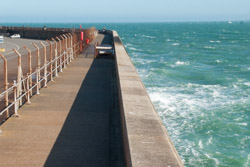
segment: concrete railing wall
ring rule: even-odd
[[[160,118],[156,112],[152,103],[141,80],[124,47],[116,31],[113,31],[113,35],[115,51],[116,67],[117,78],[119,99],[119,103],[121,114],[121,116],[123,139],[125,160],[126,166],[141,167],[149,167],[158,166],[169,167],[167,166],[176,167],[182,167],[183,165],[181,160],[174,146],[171,141],[163,124]]]
[[[10,34],[8,35],[16,34],[20,34],[22,38],[37,39],[50,39],[54,37],[59,36],[63,34],[69,33],[73,33],[73,32],[77,34],[78,38],[80,38],[80,31],[83,31],[84,33],[84,38],[85,40],[88,36],[92,37],[91,36],[90,34],[96,30],[95,27],[92,27],[87,29],[83,29],[67,28],[47,28],[29,27],[14,27],[0,26],[0,34]]]

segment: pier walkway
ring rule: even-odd
[[[3,133],[0,137],[0,167],[29,167],[44,166],[49,167],[68,166],[85,166],[89,167],[102,166],[123,166],[122,156],[122,147],[119,117],[119,109],[117,100],[115,65],[114,59],[106,58],[101,58],[93,59],[94,55],[94,42],[109,42],[109,37],[99,34],[95,40],[59,75],[59,77],[55,77],[53,82],[48,83],[48,88],[41,89],[40,95],[34,96],[31,100],[31,105],[24,105],[19,111],[19,118],[9,118],[1,127]]]

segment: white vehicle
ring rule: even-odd
[[[15,35],[11,35],[10,38],[15,39],[16,38],[20,38],[21,37],[20,34],[13,34]]]

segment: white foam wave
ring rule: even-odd
[[[177,61],[177,63],[176,61],[174,65],[169,65],[172,67],[180,66],[185,65],[189,65],[189,62],[185,62]]]
[[[208,157],[208,158],[213,160],[214,161],[216,166],[219,166],[220,163],[218,159],[212,157],[207,153],[204,154]]]
[[[250,82],[245,82],[247,83],[243,83],[245,84],[243,85],[250,86]]]
[[[149,38],[153,39],[157,37],[152,36],[144,35],[141,37]]]
[[[209,46],[204,46],[205,49],[215,49],[215,47]]]
[[[244,126],[248,126],[248,123],[235,123],[238,125]]]
[[[206,145],[209,145],[213,143],[212,140],[213,142],[213,137],[210,137],[206,143]]]
[[[202,140],[199,140],[199,144],[198,144],[200,149],[203,149],[203,145]]]
[[[177,85],[171,84],[167,87],[154,87],[148,88],[149,95],[157,110],[168,130],[170,134],[172,139],[177,142],[178,148],[182,152],[182,156],[188,156],[193,155],[194,157],[199,156],[206,153],[202,151],[208,147],[216,145],[214,141],[218,139],[212,135],[215,133],[212,123],[213,123],[213,119],[218,119],[216,118],[217,112],[221,112],[218,109],[241,103],[250,99],[246,96],[239,98],[229,93],[232,92],[232,87],[227,87],[220,85],[204,85],[200,84],[188,83],[189,84]],[[186,134],[193,135],[196,128],[197,130],[197,120],[200,125],[205,125],[208,123],[213,127],[205,132],[209,137],[205,140],[199,140],[197,144],[192,140],[186,139],[178,142],[178,140],[182,135]],[[214,155],[210,155],[209,159],[213,160],[217,167],[220,165],[220,161]],[[241,120],[234,123],[240,126],[248,127],[248,122]],[[232,110],[229,109],[228,114],[233,114]],[[240,87],[233,91],[238,91],[241,89]],[[223,119],[228,119],[226,118],[220,118]]]
[[[210,40],[210,43],[220,43],[222,42],[218,40],[216,41]]]
[[[246,163],[245,162],[244,167],[249,167],[250,163],[250,154],[248,154],[248,157]]]
[[[132,47],[128,47],[129,50],[136,51],[141,51],[143,50]]]
[[[179,46],[181,44],[179,43],[173,43],[172,46]]]
[[[220,60],[216,60],[217,63],[222,63],[222,61]]]

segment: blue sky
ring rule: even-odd
[[[183,21],[207,21],[250,20],[250,0],[153,0],[149,1],[145,0],[66,0],[8,0],[10,1],[2,0],[0,3],[0,22],[160,22]]]

